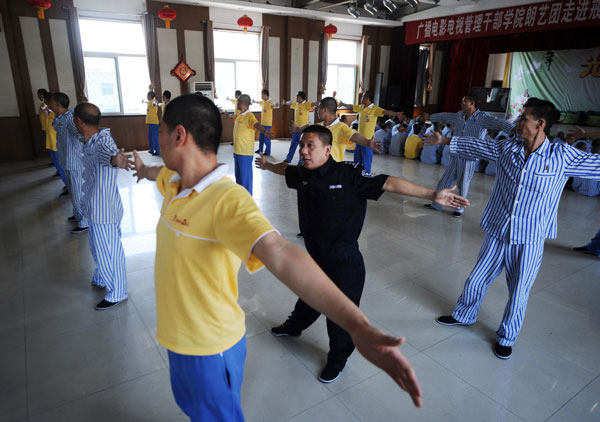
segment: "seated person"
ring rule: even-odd
[[[423,147],[423,141],[418,135],[412,135],[407,137],[405,145],[404,157],[408,159],[418,159],[420,155],[421,151]],[[414,127],[414,133],[420,133],[422,128],[421,124],[416,124]]]
[[[444,145],[444,148],[442,149],[441,164],[442,166],[447,167],[448,167],[450,160],[450,149],[448,145]]]
[[[390,145],[389,154],[396,156],[404,156],[404,151],[406,139],[408,134],[407,130],[408,126],[406,123],[400,123],[392,128],[392,136],[390,141]]]
[[[446,124],[441,133],[443,137],[452,137],[453,131],[453,126],[450,124]]]
[[[421,154],[420,158],[423,163],[434,164],[440,163],[442,156],[444,145],[424,145]],[[437,123],[426,130],[425,134],[431,133],[434,131],[440,133],[442,132],[443,123]]]
[[[556,136],[553,138],[551,142],[554,143],[559,143],[564,141],[565,137],[565,136],[564,132],[560,131],[562,132],[558,132]]]
[[[592,146],[592,142],[586,139],[578,139],[580,140],[576,140],[573,144],[574,147],[579,149],[583,151],[584,152],[591,152]]]
[[[391,140],[391,132],[393,121],[388,119],[383,123],[381,125],[381,129],[377,130],[374,134],[374,139],[380,142],[382,146],[381,154],[388,154],[389,152]]]
[[[600,196],[600,180],[584,179],[585,178],[574,177],[572,183],[572,187],[575,192],[587,196]],[[600,154],[600,145],[592,147],[591,152],[595,154]]]

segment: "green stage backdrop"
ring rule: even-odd
[[[591,49],[542,51],[528,52],[516,52],[512,54],[510,81],[511,89],[509,111],[509,119],[514,119],[521,113],[524,102],[530,97],[538,97],[553,102],[562,113],[561,123],[594,126],[600,126],[600,47]]]

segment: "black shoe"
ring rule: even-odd
[[[72,216],[68,218],[67,221],[70,222],[77,222],[77,220],[75,216]]]
[[[469,326],[473,324],[469,324],[463,323],[455,319],[450,315],[445,315],[447,316],[441,316],[437,318],[436,317],[436,322],[441,325],[448,326]]]
[[[281,326],[274,327],[271,329],[271,333],[273,336],[280,337],[288,336],[289,337],[299,337],[301,334],[301,332],[295,332],[290,330],[283,325],[279,325]]]
[[[60,175],[58,171],[51,177],[57,178],[55,177],[60,177]]]
[[[290,161],[284,160],[282,161],[284,162],[290,164]]]
[[[268,154],[264,153],[263,156],[271,156],[271,154]]]
[[[595,256],[599,256],[599,254],[594,252],[590,250],[585,246],[581,246],[583,247],[576,247],[572,248],[573,251],[589,255]]]
[[[104,300],[98,303],[95,307],[95,309],[100,311],[109,309],[117,305],[126,301],[128,299],[124,299],[124,300],[117,302],[111,302]]]
[[[54,165],[54,163],[52,162],[48,164],[48,167],[53,167]]]
[[[234,142],[229,143],[232,145],[234,145]]]
[[[319,381],[323,383],[331,383],[338,379],[341,373],[341,371],[334,367],[329,364],[327,364],[321,373],[319,377]]]
[[[262,152],[263,151],[257,150],[254,152],[257,154]]]
[[[303,239],[304,237],[302,233],[301,232],[297,234],[296,237],[299,238]]]
[[[59,197],[68,196],[69,194],[68,188],[64,187],[63,188],[63,189],[59,195]]]
[[[74,228],[71,231],[72,234],[77,234],[82,233],[88,231],[88,227],[80,227],[78,226]]]
[[[460,218],[462,217],[462,213],[457,211],[454,211],[453,213],[453,217],[456,218]]]
[[[428,203],[429,204],[424,204],[424,207],[430,209],[435,209],[432,205]]]
[[[504,360],[509,359],[512,355],[512,347],[510,346],[503,346],[496,342],[495,344],[494,351],[495,355],[499,358]]]

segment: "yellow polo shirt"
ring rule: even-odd
[[[42,131],[44,131],[46,130],[47,122],[47,117],[43,110],[45,107],[45,102],[43,101],[42,100],[39,104],[39,117]]]
[[[157,102],[153,100],[147,103],[147,105],[146,124],[159,124],[158,113],[158,107]]]
[[[377,121],[377,117],[381,117],[384,116],[384,109],[373,104],[367,107],[361,104],[362,105],[356,105],[353,107],[353,111],[359,113],[359,125],[358,132],[362,135],[368,139],[372,138],[374,134]]]
[[[164,167],[157,177],[157,187],[164,197],[160,218],[157,228],[157,243],[155,265],[155,281],[157,316],[157,338],[160,344],[174,352],[187,355],[211,355],[221,353],[236,344],[245,335],[245,315],[238,302],[238,288],[237,275],[242,260],[250,273],[263,268],[263,263],[251,253],[254,246],[263,236],[275,230],[259,209],[246,190],[227,177],[227,166],[221,165],[211,173],[206,176],[193,188],[179,192],[181,180],[176,173]]]
[[[345,161],[344,154],[349,143],[351,142],[350,139],[356,132],[349,127],[344,123],[337,119],[329,126],[325,126],[332,132],[332,142],[331,155],[334,160],[338,162]],[[322,122],[321,125],[325,125]]]
[[[406,139],[404,157],[408,159],[415,159],[419,158],[421,150],[423,149],[423,141],[419,136],[415,135],[411,135]]]
[[[273,108],[273,103],[271,99],[264,101],[259,101],[258,103],[260,104],[261,108],[261,124],[264,126],[272,126],[273,112],[274,106]]]
[[[247,155],[254,156],[255,129],[254,125],[259,122],[254,115],[248,109],[247,111],[237,116],[234,122],[233,136],[234,144],[234,153],[240,155]]]
[[[52,124],[55,118],[55,114],[51,111],[46,117],[46,129],[45,127],[46,135],[46,149],[49,149],[53,151],[57,151],[57,141],[56,137],[57,135],[55,130]]]
[[[231,100],[233,104],[234,112],[234,113],[232,117],[234,121],[240,113],[240,111],[237,107],[237,101],[237,100],[235,99]]]
[[[294,119],[295,127],[299,127],[307,125],[309,121],[309,113],[313,105],[309,102],[305,101],[303,103],[293,102],[290,107],[295,110]]]

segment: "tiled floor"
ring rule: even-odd
[[[418,410],[387,376],[355,353],[338,381],[324,386],[316,378],[325,360],[328,342],[323,317],[299,339],[273,338],[268,328],[285,320],[295,301],[294,295],[265,270],[253,275],[240,271],[240,302],[247,313],[248,353],[243,391],[243,407],[248,421],[376,421],[600,421],[600,259],[571,252],[568,248],[585,244],[600,226],[600,197],[588,198],[565,191],[559,209],[559,239],[547,241],[542,269],[530,297],[527,316],[512,359],[503,362],[492,355],[493,338],[508,294],[502,277],[488,291],[477,325],[469,328],[439,327],[433,317],[450,312],[474,263],[484,234],[477,225],[495,179],[476,173],[470,191],[471,206],[461,220],[422,208],[424,201],[388,194],[370,204],[360,242],[367,268],[367,281],[361,307],[377,327],[408,338],[403,350],[413,364],[424,391],[424,407]],[[166,351],[156,343],[153,271],[156,225],[161,196],[150,182],[137,183],[123,170],[118,178],[125,210],[122,228],[127,260],[130,301],[116,309],[101,313],[92,309],[103,295],[89,284],[94,267],[86,235],[69,234],[70,200],[56,197],[62,186],[45,160],[0,165],[1,229],[0,252],[0,421],[186,421],[171,397]],[[299,245],[296,194],[287,188],[282,177],[254,170],[254,192],[259,206],[284,236]],[[393,174],[434,188],[444,168],[389,156],[375,156],[374,172]],[[273,156],[281,160],[290,143],[274,141]],[[218,156],[232,166],[232,147],[224,144]],[[144,153],[145,161],[161,161]]]

